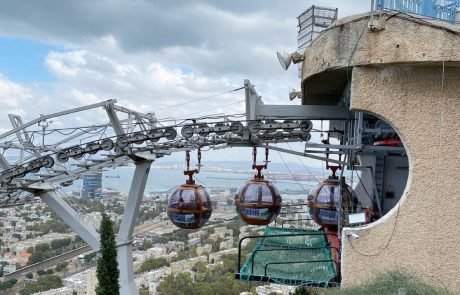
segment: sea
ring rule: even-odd
[[[185,182],[187,178],[183,173],[183,171],[175,169],[151,168],[145,190],[145,194],[166,193]],[[194,177],[196,182],[208,188],[214,188],[235,189],[254,176],[251,172],[216,172],[202,171]],[[102,185],[103,189],[112,189],[124,193],[128,193],[134,173],[134,167],[130,166],[126,166],[113,169],[104,170],[102,177]],[[284,197],[306,195],[312,189],[319,183],[313,181],[289,180],[273,180],[273,183]],[[77,180],[70,186],[63,189],[67,192],[81,190],[82,186],[82,180]]]

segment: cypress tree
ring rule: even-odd
[[[108,216],[104,212],[100,227],[100,245],[101,245],[99,257],[97,264],[97,278],[99,283],[96,289],[96,295],[120,295],[119,272],[117,258],[117,249],[113,227],[113,223]]]

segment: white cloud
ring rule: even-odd
[[[5,106],[0,113],[0,129],[8,129],[7,110],[23,115],[29,120],[39,115],[109,99],[117,99],[121,105],[144,112],[156,111],[158,117],[180,117],[197,113],[201,115],[218,112],[239,113],[243,112],[243,105],[236,103],[244,98],[244,93],[240,91],[176,108],[167,107],[230,90],[242,86],[244,79],[250,79],[266,103],[291,104],[287,96],[289,87],[300,88],[295,66],[286,73],[281,69],[275,56],[276,50],[291,51],[296,50],[297,15],[313,3],[308,1],[244,0],[226,1],[222,0],[182,1],[127,1],[115,0],[106,5],[99,1],[55,1],[47,0],[35,2],[17,0],[5,3],[0,11],[0,34],[56,44],[67,50],[63,52],[49,52],[44,62],[47,69],[55,76],[57,81],[44,85],[19,85],[0,75],[0,97]],[[317,5],[338,6],[343,15],[366,10],[369,6],[367,1],[333,1],[319,0]],[[95,118],[81,117],[81,122],[91,122]],[[99,116],[97,120],[106,121],[105,116]],[[59,124],[66,125],[64,117]]]

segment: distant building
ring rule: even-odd
[[[188,242],[189,245],[196,246],[200,245],[201,241],[201,239],[199,238],[191,238],[193,239],[189,239]]]
[[[97,172],[93,174],[85,175],[83,178],[83,187],[81,195],[82,198],[91,198],[98,197],[100,196],[100,192],[102,188],[102,172]]]
[[[226,255],[238,254],[238,248],[233,248],[231,249],[225,250],[209,254],[209,263],[213,264],[218,262],[221,261],[223,256]]]
[[[233,246],[233,242],[234,244],[233,238],[230,238],[220,243],[219,248],[220,251],[231,249]]]
[[[11,265],[7,265],[3,267],[3,270],[5,274],[13,272],[17,271],[16,270],[16,265],[14,264],[9,264]]]
[[[201,256],[202,255],[208,254],[212,252],[212,246],[211,244],[207,244],[203,246],[198,246],[196,250],[197,254],[197,255]]]

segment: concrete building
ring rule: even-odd
[[[100,192],[102,188],[102,172],[96,172],[96,173],[85,175],[83,177],[83,188],[81,193],[81,197],[84,198],[100,197]]]
[[[201,262],[207,263],[208,259],[206,256],[197,256],[199,257],[195,257],[185,260],[181,260],[176,262],[172,262],[170,265],[171,270],[171,274],[175,274],[181,272],[187,271],[193,268],[193,267],[196,263]]]
[[[224,238],[227,236],[233,236],[233,232],[232,230],[225,227],[218,227],[214,228],[214,234],[218,236],[218,237],[223,239]]]
[[[233,249],[229,249],[213,253],[209,254],[209,263],[215,263],[222,260],[222,257],[225,255],[237,254],[238,253],[238,249],[236,248],[231,248]]]
[[[188,240],[188,245],[196,246],[200,245],[201,241],[202,240],[198,237],[199,238],[193,238]]]
[[[227,240],[221,242],[219,246],[219,250],[221,251],[226,250],[233,248],[234,241],[233,238],[230,238],[226,239]]]
[[[137,275],[135,279],[137,287],[139,288],[143,286],[149,288],[149,291],[152,295],[152,292],[156,292],[156,286],[160,283],[162,279],[169,275],[171,275],[171,268],[169,267],[161,267],[161,268],[147,272]],[[155,285],[156,283],[155,288],[151,287],[153,282]]]
[[[457,219],[460,208],[460,188],[458,184],[460,145],[460,82],[460,27],[444,22],[424,19],[392,12],[380,12],[341,19],[324,32],[306,49],[302,69],[302,105],[335,105],[345,87],[350,83],[350,110],[366,112],[382,118],[396,130],[407,151],[408,167],[407,185],[402,187],[400,199],[391,198],[392,194],[386,195],[392,203],[384,217],[373,223],[356,228],[344,228],[342,235],[342,286],[348,286],[358,284],[384,271],[401,268],[451,289],[460,287],[460,227]],[[368,26],[371,16],[372,26]]]
[[[196,250],[197,254],[197,255],[202,256],[200,255],[205,255],[211,253],[212,249],[212,245],[211,244],[207,244],[203,246],[198,246]]]
[[[268,284],[266,285],[258,286],[256,287],[256,291],[258,295],[267,295],[280,294],[278,295],[290,294],[294,292],[296,288],[295,286],[291,286],[272,284]]]
[[[193,232],[189,234],[188,235],[188,239],[199,238],[200,238],[206,234],[206,231],[204,230],[198,230],[200,231]]]

